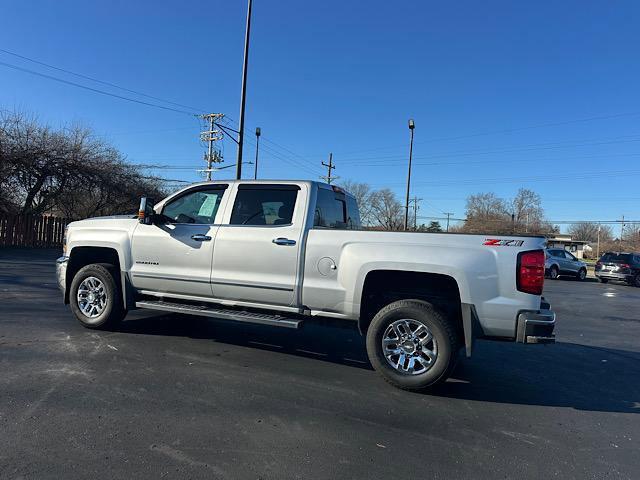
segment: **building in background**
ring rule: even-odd
[[[553,234],[551,235],[547,235],[547,244],[548,248],[562,248],[572,253],[576,257],[580,259],[585,258],[585,252],[588,256],[592,250],[588,241],[578,240],[573,240],[570,235]]]

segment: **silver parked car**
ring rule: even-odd
[[[549,278],[554,279],[561,275],[566,275],[573,276],[581,280],[585,280],[587,273],[587,267],[586,263],[581,261],[569,252],[563,249],[546,249],[545,272]]]

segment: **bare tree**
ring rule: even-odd
[[[140,168],[125,161],[121,153],[111,146],[95,138],[90,130],[80,127],[73,127],[56,130],[41,124],[34,118],[18,113],[5,111],[0,113],[0,212],[15,212],[25,214],[59,214],[74,218],[136,210],[137,197],[142,192],[162,197],[162,182],[158,179],[146,178]]]
[[[540,225],[544,222],[544,212],[541,203],[541,196],[530,189],[520,188],[517,194],[511,202],[511,211],[513,215],[513,220],[516,230],[527,232],[535,232],[540,229]]]
[[[490,192],[488,193],[482,193],[471,195],[467,198],[466,213],[467,218],[489,219],[507,217],[508,215],[508,209],[505,201],[494,194],[495,193]]]
[[[608,225],[604,225],[591,222],[579,222],[571,225],[566,232],[575,240],[587,241],[592,243],[598,241],[598,231],[600,228],[600,233],[599,237],[601,242],[607,242],[614,238],[612,228]]]
[[[490,232],[500,233],[508,231],[511,227],[510,222],[510,217],[506,202],[492,193],[481,193],[468,196],[466,204],[466,221],[463,230],[467,232]]]
[[[348,180],[340,182],[341,187],[355,197],[359,207],[362,225],[367,226],[374,224],[375,222],[372,216],[372,200],[374,193],[369,184]]]
[[[544,219],[544,213],[541,203],[541,197],[536,193],[530,190],[521,188],[514,199],[508,202],[491,192],[472,195],[467,198],[466,218],[464,226],[449,230],[476,233],[512,234],[523,233],[541,234],[557,232],[558,228],[552,225]]]
[[[403,227],[403,207],[394,194],[389,188],[373,192],[371,200],[371,214],[374,224],[386,230],[401,230]]]
[[[640,252],[640,224],[636,223],[625,223],[624,233],[620,250]]]

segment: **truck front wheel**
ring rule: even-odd
[[[369,326],[367,333],[366,343],[369,360],[373,366],[383,377],[386,381],[397,387],[407,390],[422,390],[447,379],[455,365],[459,350],[459,341],[454,327],[447,318],[429,303],[421,300],[399,300],[384,307],[376,315]]]
[[[123,304],[121,292],[115,278],[116,272],[112,264],[90,264],[79,270],[72,280],[69,295],[71,308],[78,321],[87,328],[109,330],[116,327],[126,314]]]

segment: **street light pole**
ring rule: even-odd
[[[237,154],[236,179],[241,179],[242,173],[243,141],[244,131],[244,121],[245,109],[246,91],[247,73],[249,49],[250,31],[252,0],[248,0],[245,40],[243,70],[242,80],[241,101],[239,121],[238,146]]]
[[[256,149],[255,162],[254,179],[257,179],[258,169],[258,161],[259,143],[259,139],[261,134],[261,130],[260,127],[256,127],[255,133],[256,137]]]
[[[407,231],[408,229],[409,202],[411,173],[412,157],[412,153],[414,133],[415,124],[413,119],[409,119],[408,125],[410,130],[410,142],[409,159],[408,170],[407,183],[406,196],[405,209],[404,226],[404,230]]]

